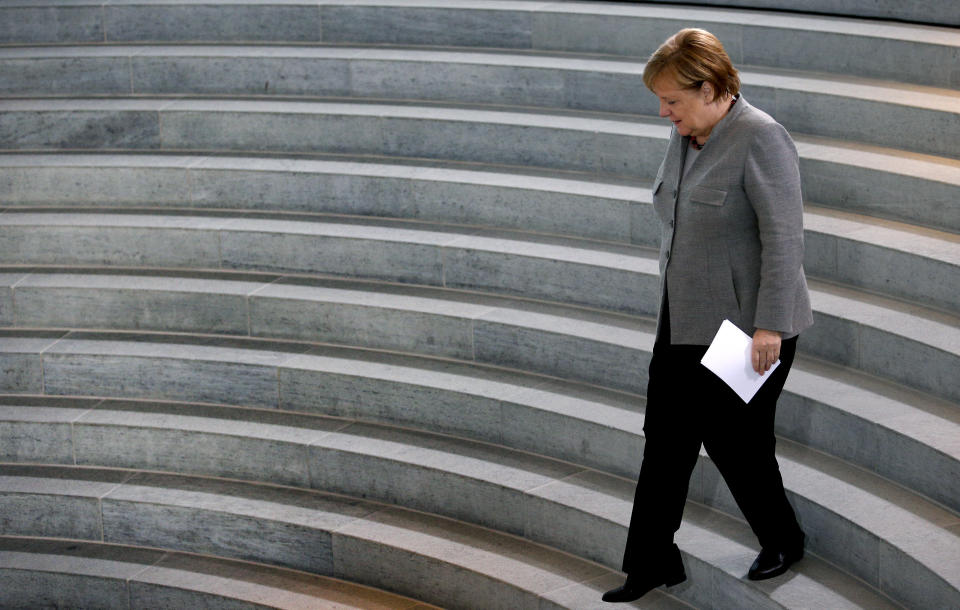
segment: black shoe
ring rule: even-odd
[[[751,580],[763,580],[773,578],[786,572],[791,565],[803,557],[803,545],[802,542],[799,546],[790,551],[786,551],[770,549],[762,549],[748,571],[748,578]]]
[[[607,591],[602,597],[602,601],[612,603],[622,603],[635,601],[653,589],[661,585],[672,586],[682,582],[687,579],[681,563],[678,570],[668,575],[656,577],[645,578],[641,576],[629,576],[624,584],[620,587]]]

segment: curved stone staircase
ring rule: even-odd
[[[816,317],[779,404],[778,454],[789,496],[808,535],[808,556],[784,576],[757,584],[744,578],[757,544],[705,453],[694,474],[679,542],[690,580],[637,601],[637,608],[960,608],[960,135],[960,30],[948,27],[766,11],[620,3],[404,0],[326,1],[0,1],[0,600],[0,606],[190,607],[589,608],[622,577],[617,573],[642,449],[643,395],[653,338],[657,286],[656,229],[649,187],[669,133],[641,79],[643,59],[671,32],[695,24],[717,33],[742,71],[745,97],[789,127],[798,145],[805,191],[806,263]],[[948,4],[931,1],[888,17],[954,26]],[[795,8],[757,0],[755,8]]]

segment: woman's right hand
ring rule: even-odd
[[[757,329],[754,334],[751,350],[752,365],[755,372],[762,376],[779,358],[782,339],[780,332],[761,329]]]

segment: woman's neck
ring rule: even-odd
[[[706,130],[706,133],[696,135],[691,137],[691,142],[698,150],[703,148],[717,124],[725,117],[736,102],[736,97],[728,95],[717,100],[710,105],[715,111],[713,119]]]

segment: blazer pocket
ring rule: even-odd
[[[714,206],[722,206],[725,202],[727,191],[700,186],[692,188],[690,200],[696,203]]]

